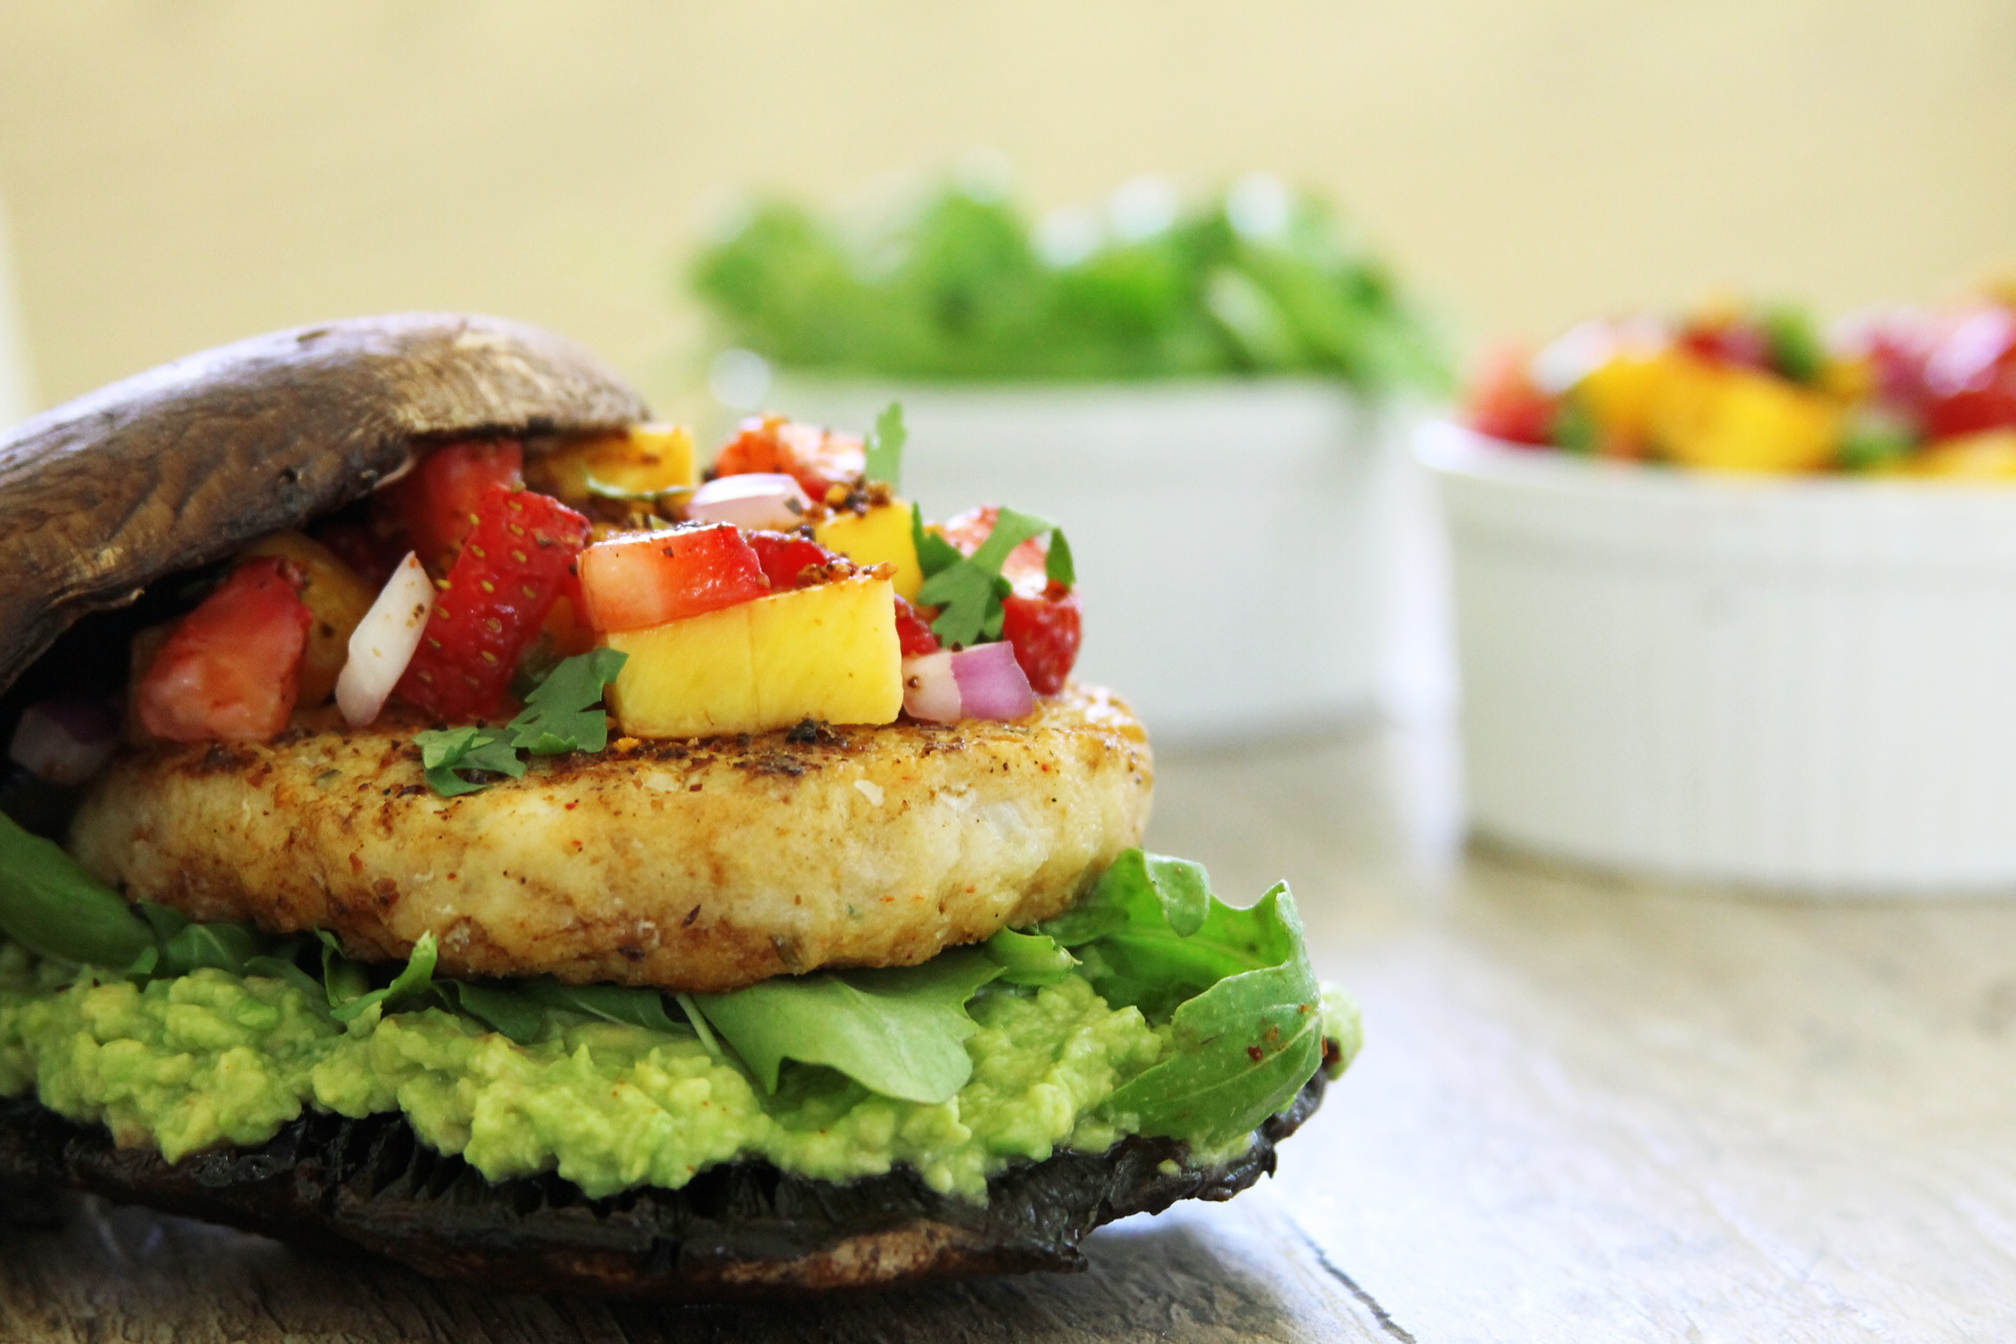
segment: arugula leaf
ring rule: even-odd
[[[485,1024],[519,1045],[530,1045],[541,1035],[547,1020],[545,1008],[507,982],[500,983],[442,980],[435,983],[459,1010]]]
[[[157,945],[148,923],[133,912],[119,894],[89,874],[78,862],[49,840],[31,834],[0,813],[0,932],[40,955],[71,963],[124,969]]]
[[[1119,1088],[1104,1104],[1109,1112],[1135,1114],[1142,1133],[1167,1135],[1205,1146],[1226,1144],[1249,1132],[1288,1101],[1321,1065],[1324,1015],[1320,987],[1308,961],[1299,918],[1285,884],[1279,884],[1248,911],[1236,911],[1222,905],[1213,910],[1211,919],[1247,924],[1258,955],[1271,963],[1224,977],[1206,991],[1181,1003],[1173,1012],[1171,1046],[1164,1059]]]
[[[1166,1021],[1179,1003],[1205,992],[1227,976],[1272,963],[1269,946],[1251,911],[1225,906],[1210,893],[1206,871],[1192,861],[1149,855],[1137,848],[1123,852],[1079,907],[1038,927],[1080,953],[1093,986],[1114,1006],[1137,1006],[1153,1021]]]
[[[1042,933],[1026,933],[1002,928],[981,945],[981,949],[1002,968],[1002,983],[1021,986],[1038,986],[1058,983],[1068,977],[1079,963],[1077,959],[1055,939]]]
[[[607,746],[607,716],[598,706],[602,703],[605,686],[616,678],[629,655],[614,649],[600,648],[561,661],[526,698],[524,710],[508,724],[505,731],[511,746],[538,755],[553,755],[575,750],[599,752]]]
[[[501,731],[474,726],[443,730],[423,730],[415,735],[415,743],[421,748],[423,768],[427,782],[443,797],[452,797],[479,791],[488,785],[465,779],[453,772],[460,770],[483,770],[520,778],[527,768]]]
[[[332,1017],[341,1023],[353,1021],[371,1008],[424,992],[432,988],[432,972],[437,960],[437,942],[430,931],[418,939],[406,965],[388,985],[374,990],[362,991],[361,986],[368,982],[362,967],[337,953],[331,958],[335,940],[325,933],[325,972]]]
[[[900,487],[902,456],[907,436],[901,402],[892,402],[877,419],[874,430],[867,437],[864,476],[867,480],[885,482],[893,490]]]
[[[523,983],[522,988],[527,997],[544,1007],[570,1011],[614,1023],[633,1025],[663,1032],[677,1031],[678,1025],[666,1012],[661,992],[655,989],[630,987],[611,984],[569,985],[548,976]]]
[[[1003,621],[1002,601],[1013,589],[1001,570],[1010,553],[1020,544],[1048,533],[1052,538],[1052,554],[1046,561],[1046,576],[1066,582],[1076,581],[1071,554],[1055,524],[1044,518],[1005,508],[1000,510],[990,535],[970,557],[961,555],[947,543],[942,543],[957,559],[948,560],[934,548],[937,569],[925,566],[927,577],[918,594],[919,603],[942,608],[930,627],[942,641],[957,648],[1000,637]],[[920,564],[924,553],[920,543]]]
[[[326,987],[305,971],[290,958],[263,954],[250,957],[244,963],[243,974],[282,979],[306,996],[312,1004],[322,1002],[326,997]]]
[[[1171,1045],[1163,1060],[1121,1087],[1105,1105],[1112,1112],[1133,1113],[1143,1133],[1164,1134],[1207,1146],[1231,1142],[1280,1108],[1321,1065],[1324,1007],[1294,904],[1285,885],[1277,886],[1250,910],[1226,906],[1212,894],[1202,866],[1133,849],[1121,854],[1079,907],[1038,927],[1080,954],[1083,973],[1110,1004],[1137,1007],[1152,1021],[1170,1023]]]
[[[773,979],[731,993],[691,996],[710,1025],[735,1050],[767,1093],[776,1092],[781,1064],[786,1059],[833,1068],[881,1095],[928,1104],[946,1102],[971,1078],[972,1063],[963,1043],[978,1027],[964,1007],[980,986],[1002,975],[1002,968],[983,953],[968,950],[943,953],[922,965]]]

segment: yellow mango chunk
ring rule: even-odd
[[[624,733],[638,737],[673,737],[766,730],[791,726],[808,717],[834,723],[872,724],[893,722],[902,706],[901,658],[889,580],[859,577],[770,596],[639,631],[610,633],[604,642],[631,656],[610,689],[610,704]]]
[[[1598,425],[1602,452],[1633,457],[1644,452],[1651,430],[1655,404],[1677,361],[1674,355],[1664,352],[1648,356],[1620,355],[1591,370],[1574,388],[1573,395],[1582,401]]]
[[[886,563],[895,566],[894,585],[896,593],[913,603],[924,579],[911,530],[912,506],[906,501],[893,500],[858,514],[846,510],[829,516],[814,527],[816,542],[864,566]]]
[[[1948,480],[2009,480],[2016,477],[2016,430],[1994,430],[1940,441],[1927,447],[1909,466],[1913,474]]]
[[[1694,359],[1682,359],[1663,380],[1653,408],[1651,427],[1654,443],[1671,460],[1690,467],[1735,472],[1797,472],[1819,470],[1832,464],[1838,452],[1841,412],[1827,397],[1753,370],[1713,366]]]
[[[564,500],[580,501],[602,490],[638,496],[650,496],[698,484],[696,452],[690,430],[677,424],[651,422],[577,444],[526,463],[527,484]]]
[[[305,709],[324,704],[330,697],[347,656],[350,637],[376,598],[377,593],[356,571],[326,547],[297,531],[273,533],[250,544],[243,553],[243,557],[268,556],[289,560],[299,566],[307,580],[301,595],[313,616],[299,667],[297,705]]]
[[[808,717],[843,725],[892,723],[903,706],[900,643],[896,632],[891,581],[858,577],[772,595],[748,603],[757,706],[764,728],[788,726]]]
[[[605,644],[630,656],[608,690],[608,702],[625,734],[638,737],[676,737],[756,730],[750,726],[759,719],[749,631],[750,602],[653,627],[606,635]]]

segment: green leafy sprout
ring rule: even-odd
[[[822,214],[788,199],[758,201],[692,264],[689,283],[715,316],[722,338],[787,368],[924,380],[1134,380],[1209,375],[1300,374],[1333,377],[1369,392],[1446,391],[1454,384],[1445,342],[1381,261],[1322,199],[1257,175],[1171,213],[1166,223],[1148,230],[1107,226],[1090,210],[1037,222],[1008,195],[953,178],[922,194],[912,208],[879,221]]]

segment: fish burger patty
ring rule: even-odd
[[[522,778],[449,799],[426,787],[411,724],[301,730],[267,743],[160,744],[121,755],[92,789],[71,830],[71,848],[89,870],[133,899],[161,902],[199,920],[247,921],[270,933],[331,930],[356,957],[402,961],[426,932],[438,938],[440,971],[461,976],[556,975],[563,979],[714,993],[827,966],[901,966],[1060,914],[1142,833],[1153,779],[1145,732],[1124,705],[1103,691],[1074,685],[1022,721],[864,726],[749,737],[633,742],[618,750],[546,757]]]

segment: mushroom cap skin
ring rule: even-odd
[[[266,334],[183,358],[100,389],[24,422],[0,439],[0,692],[81,616],[132,603],[155,578],[210,562],[269,532],[297,526],[363,496],[409,469],[426,444],[464,435],[554,436],[612,429],[649,418],[643,400],[613,369],[569,339],[530,325],[486,316],[416,313],[342,320]]]

